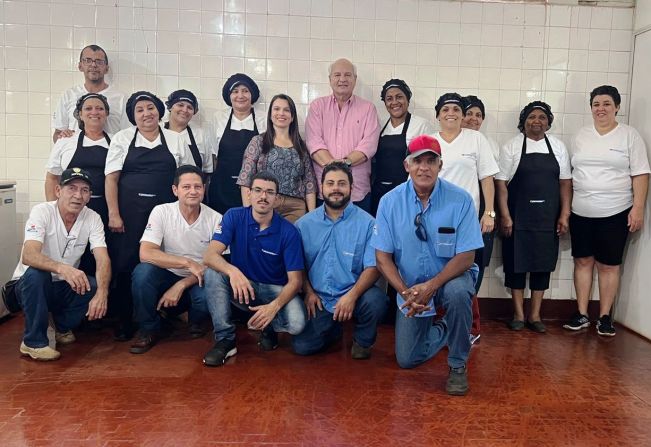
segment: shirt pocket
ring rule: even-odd
[[[361,245],[356,246],[354,251],[347,250],[343,250],[342,253],[343,262],[345,270],[353,273],[360,274],[363,269],[363,246]]]
[[[456,248],[456,233],[439,233],[438,231],[435,235],[435,250],[438,257],[445,258],[451,258],[455,256]]]

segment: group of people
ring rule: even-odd
[[[564,328],[578,330],[590,325],[587,312],[594,267],[598,271],[601,309],[596,331],[601,335],[615,335],[610,313],[618,287],[619,269],[628,233],[641,229],[650,171],[644,143],[634,129],[615,120],[622,98],[613,86],[599,86],[589,95],[594,123],[580,130],[569,152],[561,141],[548,134],[554,117],[549,105],[537,100],[523,107],[517,127],[521,132],[501,148],[478,131],[486,117],[484,103],[477,97],[445,93],[434,106],[440,130],[407,110],[413,93],[404,81],[391,78],[380,91],[390,119],[381,128],[374,105],[354,94],[357,70],[349,60],[339,59],[328,67],[332,94],[312,101],[305,124],[306,140],[300,136],[295,103],[288,95],[279,94],[270,99],[266,122],[255,117],[253,106],[261,94],[252,78],[240,72],[228,78],[221,93],[229,109],[217,115],[211,132],[188,124],[200,107],[194,93],[183,89],[171,93],[165,103],[148,91],[135,92],[126,101],[104,81],[109,59],[103,49],[93,44],[81,50],[79,65],[86,82],[64,93],[54,118],[54,147],[46,168],[46,202],[34,207],[27,222],[22,256],[14,275],[16,295],[25,313],[25,334],[19,351],[38,360],[53,360],[61,354],[47,344],[48,313],[52,313],[58,345],[75,341],[73,330],[84,319],[101,319],[110,309],[117,320],[115,340],[132,340],[131,353],[145,353],[167,334],[166,318],[187,311],[192,336],[204,335],[203,321],[211,319],[216,343],[202,361],[209,366],[221,366],[237,352],[233,311],[249,313],[247,327],[260,332],[260,348],[273,351],[278,345],[278,331],[292,334],[292,349],[301,356],[319,352],[341,339],[343,321],[356,320],[350,355],[355,359],[369,359],[379,324],[395,299],[395,353],[400,367],[414,368],[448,346],[448,394],[463,395],[468,391],[467,362],[471,345],[480,335],[477,295],[497,230],[502,233],[505,283],[512,290],[514,313],[509,328],[546,332],[539,310],[557,260],[559,235],[571,231],[578,310]],[[525,318],[523,304],[527,273],[532,296],[531,312]],[[167,108],[169,121],[159,126]]]

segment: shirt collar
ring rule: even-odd
[[[274,211],[270,226],[266,228],[262,231],[268,234],[278,233],[280,230],[280,221],[281,217],[278,213]],[[252,206],[248,206],[247,211],[248,227],[255,226],[260,224],[253,218],[252,212],[253,212]]]
[[[407,181],[407,194],[409,201],[415,203],[417,206],[422,204],[417,195],[413,183],[413,181],[410,176]],[[432,192],[428,198],[428,208],[431,201],[432,197],[437,194],[440,188],[440,178],[437,179]]]
[[[353,93],[350,98],[345,102],[350,105],[352,105],[353,104],[356,97],[355,93],[354,95]],[[331,94],[331,102],[337,104],[337,102],[336,98],[334,94]]]

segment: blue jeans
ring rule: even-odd
[[[362,347],[371,347],[375,342],[377,334],[377,324],[383,318],[388,306],[388,297],[377,287],[373,286],[358,298],[352,315],[356,321],[354,333],[354,340]],[[341,338],[343,331],[343,323],[333,320],[333,314],[325,309],[320,311],[317,307],[315,316],[309,320],[303,332],[293,337],[292,343],[295,353],[301,355],[310,355],[318,352],[336,342]]]
[[[438,292],[434,298],[434,305],[445,308],[445,317],[433,324],[434,317],[406,317],[399,308],[396,314],[395,335],[396,339],[395,346],[397,362],[401,368],[412,368],[430,359],[444,346],[448,345],[448,366],[455,368],[464,366],[469,356],[470,348],[469,334],[472,322],[472,315],[471,304],[475,289],[473,275],[468,271],[458,277],[447,282]]]
[[[206,292],[207,306],[211,316],[214,328],[216,341],[225,340],[235,341],[235,326],[231,320],[231,303],[243,310],[249,311],[247,304],[241,304],[234,297],[228,276],[208,268],[204,275],[204,285]],[[299,296],[295,296],[277,313],[271,324],[274,331],[279,332],[285,332],[295,335],[303,331],[306,323],[307,315],[303,301]],[[260,283],[250,281],[255,293],[255,300],[248,305],[253,306],[267,304],[275,300],[284,286]]]
[[[148,333],[160,330],[160,315],[157,310],[157,306],[160,299],[167,290],[183,278],[167,270],[148,263],[139,263],[132,273],[132,291],[135,319],[141,330]],[[205,289],[197,284],[185,290],[177,305],[173,308],[165,308],[166,312],[178,314],[188,311],[188,320],[192,323],[199,323],[203,318],[208,316],[208,309],[206,304]]]
[[[28,347],[41,348],[48,345],[47,331],[49,323],[48,313],[52,313],[57,332],[66,332],[77,327],[81,322],[88,310],[88,303],[94,296],[96,292],[96,283],[94,277],[87,277],[91,286],[91,290],[83,295],[76,294],[66,281],[54,281],[50,272],[29,267],[16,285],[16,295],[23,308],[25,320],[25,327],[23,341]]]

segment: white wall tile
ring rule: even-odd
[[[293,16],[289,18],[289,36],[293,38],[310,38],[310,22],[309,18]]]
[[[464,2],[461,6],[461,22],[464,23],[477,24],[482,23],[483,9],[482,4],[478,3],[470,2]]]
[[[289,17],[286,15],[267,15],[267,35],[271,36],[282,37],[289,37]]]
[[[461,10],[460,3],[456,2],[441,2],[439,9],[439,22],[446,22],[457,23],[461,21]]]
[[[492,24],[500,24],[505,23],[504,18],[504,8],[502,4],[498,3],[485,3],[483,6],[483,15],[481,23]],[[464,9],[462,5],[462,11],[465,12],[465,7]]]
[[[612,8],[603,7],[599,8],[592,8],[591,20],[590,24],[591,28],[610,29],[612,22]]]
[[[268,12],[269,14],[280,15],[285,15],[289,14],[289,0],[268,0],[267,4]]]
[[[419,16],[419,0],[398,0],[398,9],[397,7],[398,20],[417,21]]]

